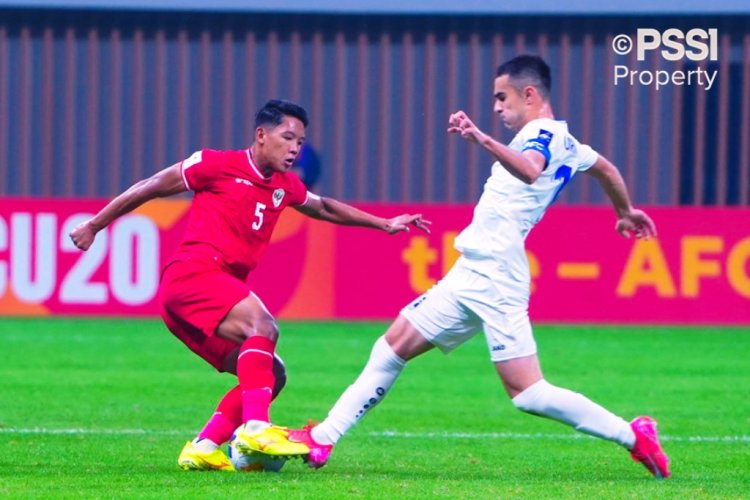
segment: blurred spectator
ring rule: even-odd
[[[320,160],[318,155],[310,144],[304,143],[293,165],[292,170],[302,181],[308,190],[311,190],[317,182],[320,176],[321,170]]]

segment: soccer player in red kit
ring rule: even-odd
[[[196,438],[185,445],[178,460],[180,467],[190,470],[232,470],[232,465],[218,446],[228,441],[237,428],[234,444],[243,452],[258,452],[279,456],[301,456],[310,452],[306,445],[289,441],[287,430],[270,423],[269,408],[272,400],[284,385],[285,369],[274,348],[279,334],[275,320],[246,282],[248,274],[255,268],[267,247],[281,212],[289,205],[310,217],[338,224],[368,227],[383,230],[391,234],[408,230],[411,225],[427,232],[429,223],[419,215],[404,214],[390,219],[381,218],[332,199],[318,196],[308,191],[298,177],[289,172],[304,140],[307,115],[303,108],[288,101],[270,100],[256,114],[254,142],[249,149],[236,151],[202,150],[134,185],[114,199],[97,214],[74,229],[69,236],[79,249],[88,250],[96,234],[120,216],[154,198],[170,196],[190,190],[194,192],[184,237],[162,272],[159,294],[164,322],[174,335],[218,370],[236,374],[240,383],[222,398],[216,411]]]

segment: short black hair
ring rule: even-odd
[[[266,125],[278,126],[283,120],[284,116],[291,116],[300,120],[306,128],[308,125],[308,118],[306,110],[298,104],[286,100],[275,99],[267,101],[257,113],[255,117],[255,127],[257,128]]]
[[[549,100],[551,89],[551,76],[550,69],[546,62],[540,57],[535,55],[520,55],[500,65],[497,70],[497,77],[508,75],[512,85],[520,92],[525,86],[530,85],[536,88],[544,100]]]

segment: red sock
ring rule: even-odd
[[[242,414],[243,422],[254,420],[269,422],[269,409],[272,397],[272,390],[275,380],[273,372],[273,363],[275,347],[275,342],[265,337],[259,336],[251,336],[245,340],[241,346],[238,358],[237,371],[240,386],[242,390]]]
[[[219,403],[215,412],[198,435],[199,439],[208,439],[219,445],[229,441],[235,429],[242,424],[242,396],[240,386],[236,386],[228,391]]]

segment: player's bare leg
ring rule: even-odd
[[[434,345],[428,342],[425,338],[404,316],[399,315],[386,332],[384,336],[394,353],[404,360],[408,361],[434,348]]]
[[[528,413],[553,419],[567,424],[584,433],[618,443],[630,450],[633,459],[644,464],[648,470],[658,478],[669,477],[668,460],[658,441],[655,422],[648,417],[640,417],[629,423],[582,395],[550,384],[543,377],[537,355],[529,356],[495,363],[496,368],[508,394],[517,408]]]
[[[318,468],[326,464],[335,443],[372,408],[383,399],[402,371],[408,361],[434,347],[403,316],[399,316],[389,328],[384,336],[380,337],[374,345],[369,360],[358,378],[340,397],[324,421],[316,426],[311,424],[299,430],[291,430],[290,440],[306,444],[311,449],[306,461],[311,467]]]
[[[273,371],[275,347],[278,336],[278,328],[274,319],[257,296],[251,294],[232,308],[216,330],[216,335],[236,342],[240,345],[236,368],[242,399],[242,426],[238,428],[234,439],[235,445],[241,452],[255,451],[277,456],[299,456],[308,454],[309,450],[304,444],[290,442],[287,438],[288,434],[285,429],[270,424],[269,412],[275,380]]]

